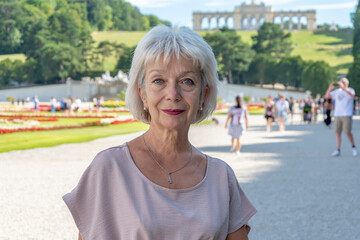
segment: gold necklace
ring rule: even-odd
[[[171,173],[172,174],[181,170],[186,167],[191,160],[192,158],[192,146],[190,146],[191,148],[190,157],[188,161],[181,167],[178,169],[173,171],[169,171],[162,166],[153,154],[146,142],[143,134],[142,136],[143,140],[144,143],[148,151],[152,158],[157,164],[163,172],[167,174],[169,178],[168,181],[171,185],[173,182],[171,177]]]

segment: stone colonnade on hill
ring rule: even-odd
[[[224,26],[238,30],[257,30],[265,22],[275,23],[275,20],[280,18],[280,27],[285,30],[302,30],[302,24],[301,19],[306,18],[306,30],[316,30],[316,10],[296,11],[275,11],[270,7],[264,5],[264,3],[258,4],[252,3],[248,5],[244,3],[240,6],[235,7],[234,12],[193,12],[193,28],[195,31],[210,30],[211,23],[214,18],[216,21],[216,25],[215,29],[219,29],[221,20],[224,19]],[[202,22],[207,19],[209,28],[202,28]],[[297,18],[297,22],[293,26],[293,18]],[[232,21],[233,27],[230,26],[230,21]],[[285,23],[287,23],[287,27],[285,28]]]

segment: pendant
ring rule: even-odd
[[[170,173],[169,176],[168,174],[169,178],[168,182],[171,184],[172,184],[172,181]]]

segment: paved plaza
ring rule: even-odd
[[[320,122],[316,124],[301,124],[299,116],[295,116],[294,124],[287,126],[287,132],[279,133],[276,126],[271,133],[265,131],[265,121],[263,116],[249,116],[250,129],[242,139],[243,147],[239,156],[229,153],[230,139],[224,127],[225,116],[219,116],[220,125],[213,124],[192,127],[190,131],[190,141],[204,153],[223,159],[232,166],[243,189],[259,212],[249,221],[252,228],[249,238],[253,240],[273,240],[336,239],[347,240],[360,239],[360,156],[353,158],[350,144],[343,134],[342,155],[334,158],[329,156],[335,149],[335,137],[333,131]],[[139,133],[110,137],[79,144],[67,144],[49,148],[43,148],[21,151],[14,151],[0,154],[0,240],[34,239],[77,239],[77,230],[70,214],[61,197],[76,185],[82,173],[89,164],[97,152],[109,147],[121,144],[141,134]],[[353,132],[356,144],[360,147],[360,116],[355,116],[354,121]]]

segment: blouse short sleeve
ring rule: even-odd
[[[244,225],[247,225],[250,218],[257,212],[255,208],[248,199],[243,191],[240,186],[232,169],[229,166],[229,187],[230,192],[229,221],[229,225],[228,232],[229,234],[236,231]]]
[[[106,166],[106,164],[102,157],[104,154],[100,152],[95,158],[83,174],[79,181],[78,185],[69,193],[63,196],[64,201],[68,207],[83,239],[93,239],[97,232],[102,232],[98,230],[106,227],[106,220],[103,216],[107,215],[96,210],[100,209],[105,210],[104,212],[111,210],[103,206],[109,205],[108,199],[103,197],[107,195],[107,187],[109,183],[105,177],[104,179],[104,174],[112,174],[109,170],[112,166]],[[106,237],[103,239],[112,239]]]

